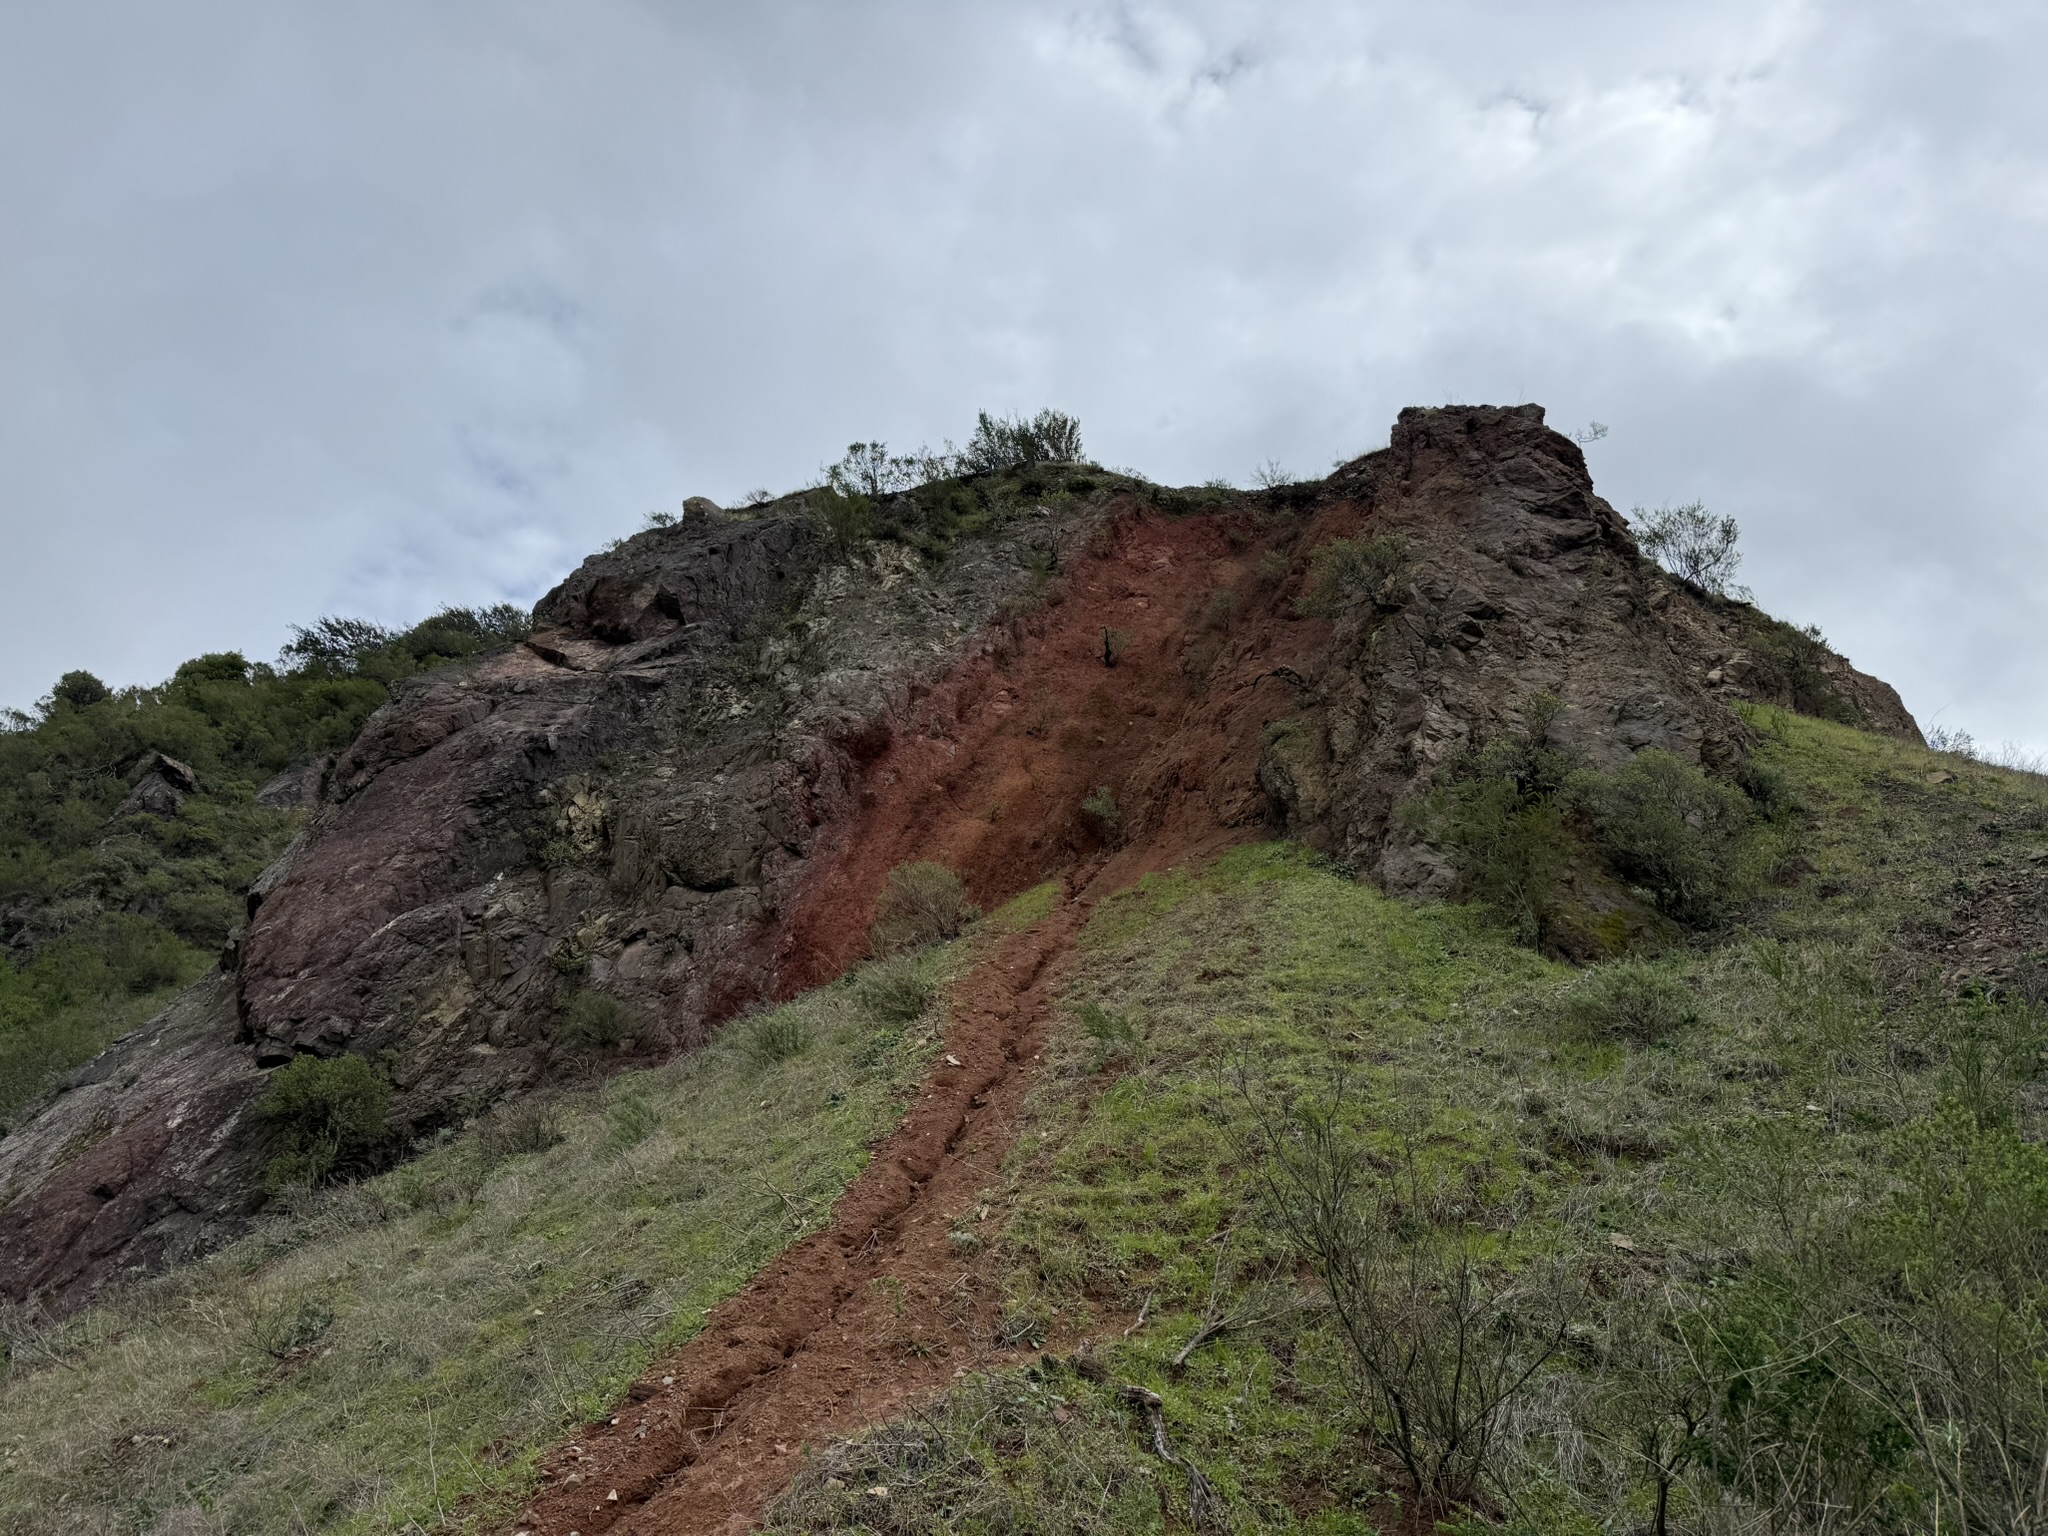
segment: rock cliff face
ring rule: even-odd
[[[548,1080],[622,1059],[564,1034],[567,1001],[587,988],[619,1000],[637,1024],[627,1060],[687,1049],[752,1003],[827,979],[859,955],[882,873],[905,858],[944,858],[991,901],[1116,842],[1120,859],[1274,831],[1310,840],[1399,891],[1441,891],[1449,872],[1394,816],[1469,741],[1512,726],[1538,690],[1566,701],[1559,727],[1595,763],[1655,744],[1725,770],[1740,758],[1746,730],[1726,702],[1740,696],[1853,712],[1873,729],[1918,734],[1892,690],[1750,609],[1689,591],[1640,558],[1621,518],[1594,494],[1580,452],[1527,407],[1404,411],[1389,445],[1316,484],[1260,494],[1178,493],[1078,469],[977,483],[987,525],[936,566],[894,543],[840,549],[788,503],[749,518],[700,513],[591,559],[538,605],[530,645],[405,687],[327,771],[303,834],[249,894],[249,922],[215,976],[76,1075],[0,1147],[0,1292],[71,1305],[125,1271],[173,1264],[228,1237],[261,1205],[265,1136],[251,1109],[271,1067],[303,1052],[371,1055],[396,1085],[396,1115],[417,1134]],[[1394,534],[1408,553],[1397,588],[1332,620],[1298,612],[1312,553],[1337,538]],[[1106,786],[1120,809],[1113,830],[1079,803]]]

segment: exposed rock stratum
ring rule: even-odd
[[[538,604],[530,644],[404,685],[320,778],[302,834],[250,891],[248,923],[215,974],[70,1078],[0,1143],[0,1292],[68,1308],[126,1272],[163,1268],[231,1238],[264,1203],[265,1128],[251,1110],[271,1068],[301,1052],[371,1055],[395,1082],[395,1114],[417,1134],[595,1063],[557,1028],[568,993],[589,986],[621,999],[642,1023],[628,1060],[687,1050],[741,1010],[834,977],[861,954],[883,875],[908,858],[946,861],[989,903],[1099,853],[1104,840],[1191,850],[1263,834],[1299,838],[1399,893],[1442,894],[1449,865],[1397,812],[1474,742],[1515,727],[1533,694],[1564,701],[1555,729],[1596,766],[1653,745],[1727,772],[1748,741],[1736,698],[1824,708],[1918,739],[1897,694],[1804,635],[1674,580],[1639,555],[1624,520],[1595,493],[1580,449],[1527,406],[1404,410],[1387,446],[1311,484],[1258,493],[1174,492],[1097,471],[1046,470],[980,484],[989,524],[936,563],[893,543],[835,544],[795,497],[745,516],[694,503],[687,519],[591,558]],[[1311,554],[1335,538],[1393,534],[1408,552],[1398,589],[1327,618],[1299,611]],[[1115,825],[1081,805],[1106,787]]]

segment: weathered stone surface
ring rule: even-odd
[[[1772,622],[1752,609],[1689,589],[1641,556],[1622,516],[1595,494],[1579,446],[1544,425],[1541,407],[1404,409],[1385,448],[1338,469],[1326,486],[1357,510],[1359,531],[1403,539],[1414,562],[1398,609],[1361,605],[1338,620],[1323,664],[1307,684],[1297,728],[1280,735],[1261,769],[1282,826],[1375,874],[1390,891],[1440,896],[1450,883],[1449,864],[1394,815],[1402,799],[1427,790],[1466,746],[1520,726],[1526,702],[1543,692],[1566,705],[1553,733],[1596,767],[1612,767],[1636,751],[1656,746],[1725,773],[1748,745],[1748,732],[1722,699],[1793,703],[1776,677],[1727,667],[1743,636]],[[1919,739],[1917,728],[1889,687],[1824,651],[1819,662],[1838,696],[1871,728]]]
[[[188,765],[161,752],[153,752],[143,762],[134,786],[114,812],[116,817],[139,813],[169,817],[175,815],[186,797],[198,788],[197,776]]]
[[[288,810],[310,809],[320,802],[326,778],[333,765],[333,758],[325,758],[287,770],[270,780],[257,791],[256,799],[259,804],[275,809]]]
[[[936,566],[892,543],[836,551],[808,518],[774,507],[755,517],[694,514],[593,558],[540,602],[528,646],[403,684],[344,753],[290,792],[313,810],[299,839],[249,892],[249,920],[217,975],[89,1066],[0,1143],[0,1293],[72,1304],[125,1271],[179,1261],[232,1233],[258,1203],[266,1147],[249,1108],[269,1068],[300,1052],[372,1054],[393,1075],[397,1114],[415,1133],[462,1118],[497,1097],[596,1064],[550,1034],[575,987],[602,986],[641,1018],[640,1060],[692,1046],[734,1012],[816,975],[816,954],[797,955],[788,914],[817,891],[857,812],[908,739],[942,759],[955,745],[920,701],[940,682],[992,668],[1012,638],[1003,620],[1046,598],[1046,563],[1128,513],[1227,520],[1235,534],[1282,538],[1300,562],[1320,541],[1357,532],[1400,534],[1413,556],[1400,593],[1326,623],[1270,601],[1262,611],[1300,629],[1263,686],[1285,704],[1256,763],[1209,814],[1226,829],[1261,823],[1333,851],[1399,891],[1441,891],[1449,871],[1395,816],[1472,740],[1510,727],[1538,690],[1564,698],[1563,730],[1599,764],[1656,744],[1725,770],[1747,739],[1727,700],[1817,683],[1880,729],[1914,730],[1891,692],[1824,651],[1802,651],[1749,610],[1691,593],[1640,558],[1621,518],[1593,493],[1580,451],[1525,407],[1404,411],[1389,448],[1348,465],[1312,491],[1221,503],[1119,484],[1043,507],[1012,493],[993,526]],[[1145,706],[1123,728],[1155,739],[1130,777],[1133,820],[1204,783],[1205,743]],[[1190,633],[1184,652],[1226,675],[1234,639]],[[1028,709],[1036,684],[1014,678],[1002,694]]]

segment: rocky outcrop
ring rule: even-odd
[[[197,776],[188,765],[161,752],[153,752],[141,763],[134,786],[116,809],[115,817],[144,813],[165,817],[174,816],[186,798],[198,789]]]
[[[178,1261],[231,1234],[258,1205],[266,1146],[251,1107],[269,1068],[302,1052],[368,1054],[392,1077],[397,1117],[416,1134],[552,1078],[617,1062],[560,1035],[566,1002],[585,987],[619,998],[638,1023],[627,1060],[685,1050],[753,1002],[827,978],[858,954],[882,873],[906,857],[946,858],[990,901],[1102,849],[1107,823],[1080,815],[1080,800],[1106,786],[1121,809],[1119,857],[1140,868],[1151,839],[1184,851],[1274,828],[1328,850],[1401,891],[1441,890],[1445,872],[1396,815],[1469,742],[1510,727],[1539,690],[1565,700],[1559,727],[1596,763],[1655,744],[1728,769],[1747,740],[1730,698],[1770,696],[1784,672],[1758,662],[1755,614],[1686,589],[1640,558],[1621,518],[1594,494],[1579,450],[1525,407],[1404,411],[1389,445],[1314,486],[1238,496],[1171,492],[1093,471],[975,483],[976,532],[935,563],[891,542],[842,549],[788,502],[742,517],[706,505],[590,560],[538,604],[529,645],[405,684],[333,763],[291,783],[315,807],[298,840],[249,892],[249,918],[216,976],[78,1074],[0,1145],[0,1291],[70,1304],[125,1271]],[[1336,539],[1391,537],[1406,551],[1399,582],[1332,617],[1303,616],[1298,601],[1316,551]],[[1878,728],[1913,731],[1890,691],[1824,652],[1832,693]]]
[[[1750,737],[1728,700],[1805,706],[1784,668],[1748,664],[1743,644],[1767,628],[1803,643],[1805,664],[1856,724],[1918,740],[1918,730],[1890,686],[1860,673],[1809,636],[1681,582],[1641,556],[1622,516],[1595,494],[1580,447],[1544,425],[1541,407],[1404,409],[1385,449],[1343,466],[1327,482],[1329,524],[1400,542],[1410,563],[1387,600],[1355,604],[1335,624],[1318,665],[1302,685],[1302,708],[1269,752],[1261,771],[1282,824],[1404,893],[1442,895],[1451,876],[1443,857],[1395,818],[1399,802],[1427,787],[1471,743],[1519,726],[1528,701],[1545,694],[1563,701],[1550,737],[1595,767],[1610,768],[1644,747],[1660,747],[1723,773],[1733,770]]]

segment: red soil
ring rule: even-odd
[[[1263,542],[1245,514],[1174,519],[1134,512],[1100,529],[1087,551],[1070,554],[1047,605],[1009,623],[994,653],[970,662],[898,713],[891,738],[862,774],[857,814],[824,834],[810,861],[816,871],[789,911],[780,975],[790,993],[829,981],[861,957],[885,872],[910,859],[933,859],[957,870],[986,905],[1050,877],[1103,848],[1102,831],[1079,807],[1096,789],[1108,786],[1122,815],[1114,872],[1131,879],[1165,855],[1179,860],[1262,825],[1266,808],[1256,778],[1263,726],[1293,708],[1294,688],[1274,671],[1316,652],[1325,626],[1295,618],[1276,588],[1254,577]],[[1104,631],[1112,632],[1117,663],[1103,663]]]
[[[1320,636],[1251,581],[1258,550],[1242,522],[1133,515],[1106,526],[1068,568],[1045,608],[1010,623],[1001,644],[912,702],[862,774],[855,812],[820,840],[812,878],[790,909],[782,973],[791,992],[831,979],[861,957],[884,874],[900,862],[931,858],[957,869],[985,904],[1057,875],[1066,897],[1046,920],[1003,939],[954,991],[943,1053],[907,1116],[836,1206],[830,1226],[791,1247],[743,1291],[714,1310],[700,1334],[641,1378],[612,1422],[593,1426],[545,1463],[545,1487],[513,1530],[547,1536],[745,1531],[801,1466],[803,1448],[890,1418],[971,1369],[997,1363],[995,1277],[985,1257],[961,1254],[950,1236],[957,1226],[998,1232],[1004,1212],[987,1209],[1051,1023],[1058,961],[1095,900],[1151,870],[1201,857],[1253,834],[1265,817],[1256,775],[1263,726],[1291,708],[1292,688],[1274,670],[1302,660]],[[1107,785],[1122,815],[1113,833],[1080,811],[1081,800]],[[1234,613],[1220,611],[1217,593],[1237,592]],[[1114,667],[1104,663],[1104,629],[1113,633]]]

